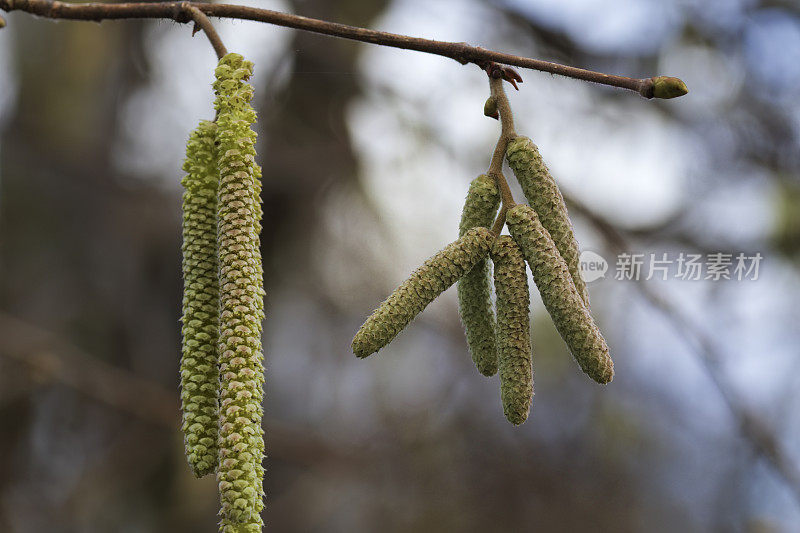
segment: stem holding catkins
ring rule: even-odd
[[[194,6],[189,2],[182,2],[181,6],[184,11],[187,12],[195,23],[195,33],[198,29],[202,29],[215,51],[220,61],[228,52],[219,35],[211,22],[205,14],[201,10]]]
[[[500,191],[503,205],[508,209],[515,205],[512,193],[502,172],[502,165],[508,143],[516,136],[514,125],[513,114],[504,89],[501,71],[490,64],[487,68],[489,75],[491,95],[490,99],[494,100],[494,106],[500,117],[501,125],[501,133],[496,144],[487,173],[495,180]]]

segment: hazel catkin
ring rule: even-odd
[[[497,342],[501,396],[504,413],[509,422],[515,425],[523,423],[528,417],[533,395],[532,355],[531,350],[529,308],[530,304],[525,260],[517,244],[509,236],[500,235],[494,244],[491,254],[494,265],[494,279],[496,294],[497,318]]]
[[[535,210],[526,205],[520,204],[508,211],[506,221],[512,237],[519,246],[532,271],[534,280],[538,288],[545,306],[552,318],[557,330],[566,343],[582,370],[591,378],[601,384],[609,383],[614,375],[613,365],[606,343],[575,287],[571,274],[549,234],[540,221]]]
[[[506,152],[506,158],[518,181],[530,205],[536,212],[541,223],[550,235],[559,253],[567,264],[575,286],[585,305],[589,308],[589,296],[587,286],[581,275],[580,268],[580,252],[568,214],[564,199],[556,183],[543,160],[536,145],[528,137],[518,136],[509,143]]]
[[[214,151],[216,124],[202,120],[188,141],[183,169],[187,174],[181,181],[184,188],[182,209],[183,217],[182,267],[184,283],[182,310],[182,352],[180,369],[181,381],[182,425],[187,459],[193,474],[200,477],[213,472],[217,465],[218,399],[219,376],[217,366],[218,316],[218,285],[216,235],[217,229],[217,193],[219,178]]]
[[[495,319],[491,299],[491,290],[488,258],[483,258],[457,282],[457,287],[460,317],[465,330],[469,350],[473,361],[479,372],[486,376],[493,376],[497,371],[497,353],[495,341]],[[484,174],[476,178],[471,182],[463,210],[459,230],[459,236],[463,236],[472,227],[487,227],[491,226],[500,202],[500,194],[493,179]]]
[[[476,263],[488,255],[494,236],[486,227],[471,228],[461,237],[427,260],[382,303],[363,324],[352,341],[352,348],[355,355],[361,358],[367,357],[389,343],[418,314],[431,302],[466,273],[474,267]]]
[[[214,85],[216,95],[218,158],[220,177],[218,197],[218,248],[220,284],[220,336],[219,340],[220,396],[219,457],[218,478],[221,501],[221,515],[220,530],[225,533],[261,531],[263,524],[260,513],[263,508],[263,468],[264,444],[261,424],[264,375],[261,336],[264,315],[263,298],[263,270],[261,261],[259,236],[261,228],[260,184],[261,170],[255,162],[255,135],[251,127],[257,117],[249,102],[253,95],[253,88],[247,81],[252,74],[252,63],[231,52],[221,59],[215,72],[216,78]]]

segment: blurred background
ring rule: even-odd
[[[455,238],[468,182],[487,168],[500,125],[481,113],[489,89],[484,72],[444,58],[339,40],[254,23],[221,21],[217,25],[228,48],[254,60],[260,162],[264,168],[262,249],[266,275],[266,530],[291,532],[676,531],[800,531],[800,305],[800,5],[790,0],[580,0],[559,3],[542,0],[298,0],[249,4],[416,36],[456,41],[631,77],[680,76],[691,91],[676,101],[648,101],[632,93],[525,70],[520,92],[510,91],[518,133],[532,137],[567,195],[580,245],[608,261],[606,277],[590,283],[593,310],[617,364],[614,382],[601,388],[579,372],[533,291],[534,403],[529,421],[514,428],[503,419],[497,378],[482,378],[472,365],[458,318],[454,288],[435,302],[386,349],[364,361],[352,356],[349,340],[365,318],[416,266]],[[0,40],[0,532],[213,532],[218,504],[214,479],[194,480],[184,460],[179,422],[180,170],[186,138],[199,120],[212,118],[213,52],[203,36],[170,21],[54,22],[13,11]],[[681,254],[762,254],[758,279],[680,280],[675,265],[647,281],[650,254],[675,260]],[[640,281],[615,279],[620,252],[645,254]]]

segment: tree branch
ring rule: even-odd
[[[176,393],[155,382],[139,377],[124,369],[113,366],[89,354],[49,331],[0,311],[0,337],[4,342],[0,356],[30,368],[44,381],[59,383],[89,398],[115,409],[129,414],[153,426],[172,432],[180,429],[179,401]],[[310,433],[305,429],[289,425],[274,419],[265,418],[263,424],[269,435],[270,455],[298,464],[349,464],[360,461],[368,451],[359,446],[344,448]]]
[[[479,65],[492,61],[503,64],[526,68],[595,83],[632,90],[647,98],[672,98],[686,93],[685,84],[676,78],[659,77],[639,79],[606,74],[536,59],[489,50],[463,43],[432,40],[357,27],[259,8],[227,4],[209,4],[194,2],[122,3],[88,3],[76,4],[47,0],[0,0],[0,9],[7,12],[18,10],[48,18],[93,21],[114,19],[149,18],[170,19],[180,23],[187,23],[193,20],[183,5],[188,4],[208,16],[255,21],[357,41],[433,54],[453,59],[463,64],[473,63]]]

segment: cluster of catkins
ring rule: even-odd
[[[259,236],[261,228],[260,182],[261,170],[255,161],[255,134],[251,128],[257,117],[250,103],[254,90],[247,80],[252,74],[253,65],[239,54],[229,53],[221,59],[215,71],[216,121],[202,121],[189,138],[183,169],[188,173],[183,179],[183,268],[184,286],[182,323],[181,394],[186,457],[194,474],[199,477],[216,472],[221,498],[220,529],[223,533],[258,532],[262,529],[264,443],[261,425],[264,373],[261,340],[264,290]]]
[[[505,222],[511,236],[495,234],[491,229],[502,198],[496,180],[486,174],[472,180],[464,206],[457,240],[429,259],[392,293],[362,325],[351,344],[356,357],[364,358],[384,347],[423,309],[450,286],[458,282],[459,309],[472,359],[481,375],[492,376],[499,372],[502,405],[506,418],[517,426],[528,418],[533,395],[528,283],[525,262],[529,266],[544,303],[558,331],[583,371],[600,384],[611,382],[614,371],[606,343],[589,312],[588,291],[580,273],[578,248],[562,195],[535,146],[528,137],[516,136],[509,141],[505,155],[530,205],[506,205]],[[493,265],[496,318],[492,304],[490,261]]]

